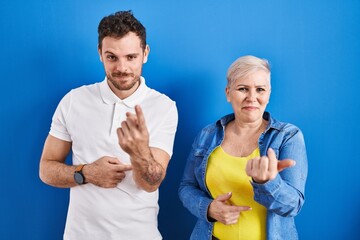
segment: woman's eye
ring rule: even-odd
[[[238,91],[242,92],[246,92],[247,90],[248,89],[241,87],[243,88],[238,88]]]

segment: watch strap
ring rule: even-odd
[[[82,172],[83,167],[87,164],[80,164],[82,165],[78,165],[75,170],[75,172]]]
[[[82,172],[83,167],[87,164],[80,164],[82,165],[78,165],[75,170],[74,174],[74,178],[76,183],[81,185],[86,183],[86,180],[84,174]],[[81,176],[80,180],[78,176],[79,175]]]

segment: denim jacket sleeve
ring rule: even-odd
[[[304,139],[301,130],[291,124],[287,124],[282,129],[273,131],[278,131],[278,133],[272,134],[266,138],[265,136],[264,154],[267,150],[270,147],[274,149],[277,157],[279,160],[286,159],[292,159],[296,161],[296,165],[280,172],[275,179],[269,181],[264,184],[251,183],[254,190],[254,200],[265,206],[267,210],[284,217],[292,217],[297,215],[300,211],[304,203],[305,198],[304,194],[306,178],[307,178],[307,159]]]
[[[206,149],[199,147],[199,141],[202,141],[201,134],[199,134],[192,145],[192,149],[187,159],[187,161],[182,179],[180,183],[179,192],[178,190],[179,197],[184,206],[195,216],[199,219],[209,222],[207,216],[208,208],[213,199],[212,199],[207,190],[204,181],[206,161],[205,158]]]

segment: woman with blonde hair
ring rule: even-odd
[[[301,130],[292,124],[281,122],[275,119],[265,110],[270,98],[271,89],[270,78],[270,68],[267,60],[251,56],[244,56],[236,60],[230,67],[227,74],[227,85],[225,90],[227,101],[232,105],[233,113],[223,117],[216,122],[205,127],[198,135],[193,143],[179,188],[179,197],[183,204],[198,220],[190,238],[194,240],[209,240],[214,239],[229,240],[244,239],[249,240],[280,239],[289,240],[298,239],[294,218],[300,211],[304,203],[304,192],[307,175],[307,159],[304,139]]]

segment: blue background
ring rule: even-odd
[[[43,184],[38,178],[38,167],[44,141],[48,133],[52,115],[61,97],[72,88],[103,80],[104,72],[97,53],[97,25],[102,17],[118,10],[132,9],[135,15],[147,28],[151,52],[143,73],[149,85],[173,98],[177,103],[179,114],[179,123],[174,152],[166,178],[160,190],[160,204],[159,227],[166,240],[188,239],[196,219],[182,207],[176,192],[193,138],[202,127],[231,111],[224,94],[226,72],[229,65],[241,55],[250,54],[269,59],[272,66],[272,94],[268,110],[278,119],[298,125],[304,132],[308,152],[309,170],[304,208],[296,220],[301,239],[356,239],[360,232],[360,196],[359,177],[360,161],[358,152],[360,128],[357,118],[360,112],[359,96],[360,82],[359,60],[360,52],[360,0],[299,1],[277,0],[198,0],[168,1],[112,0],[105,1],[83,0],[44,1],[2,0],[0,4],[0,33],[1,59],[0,67],[1,89],[1,156],[0,239],[62,239],[68,201],[68,189],[58,189]]]

